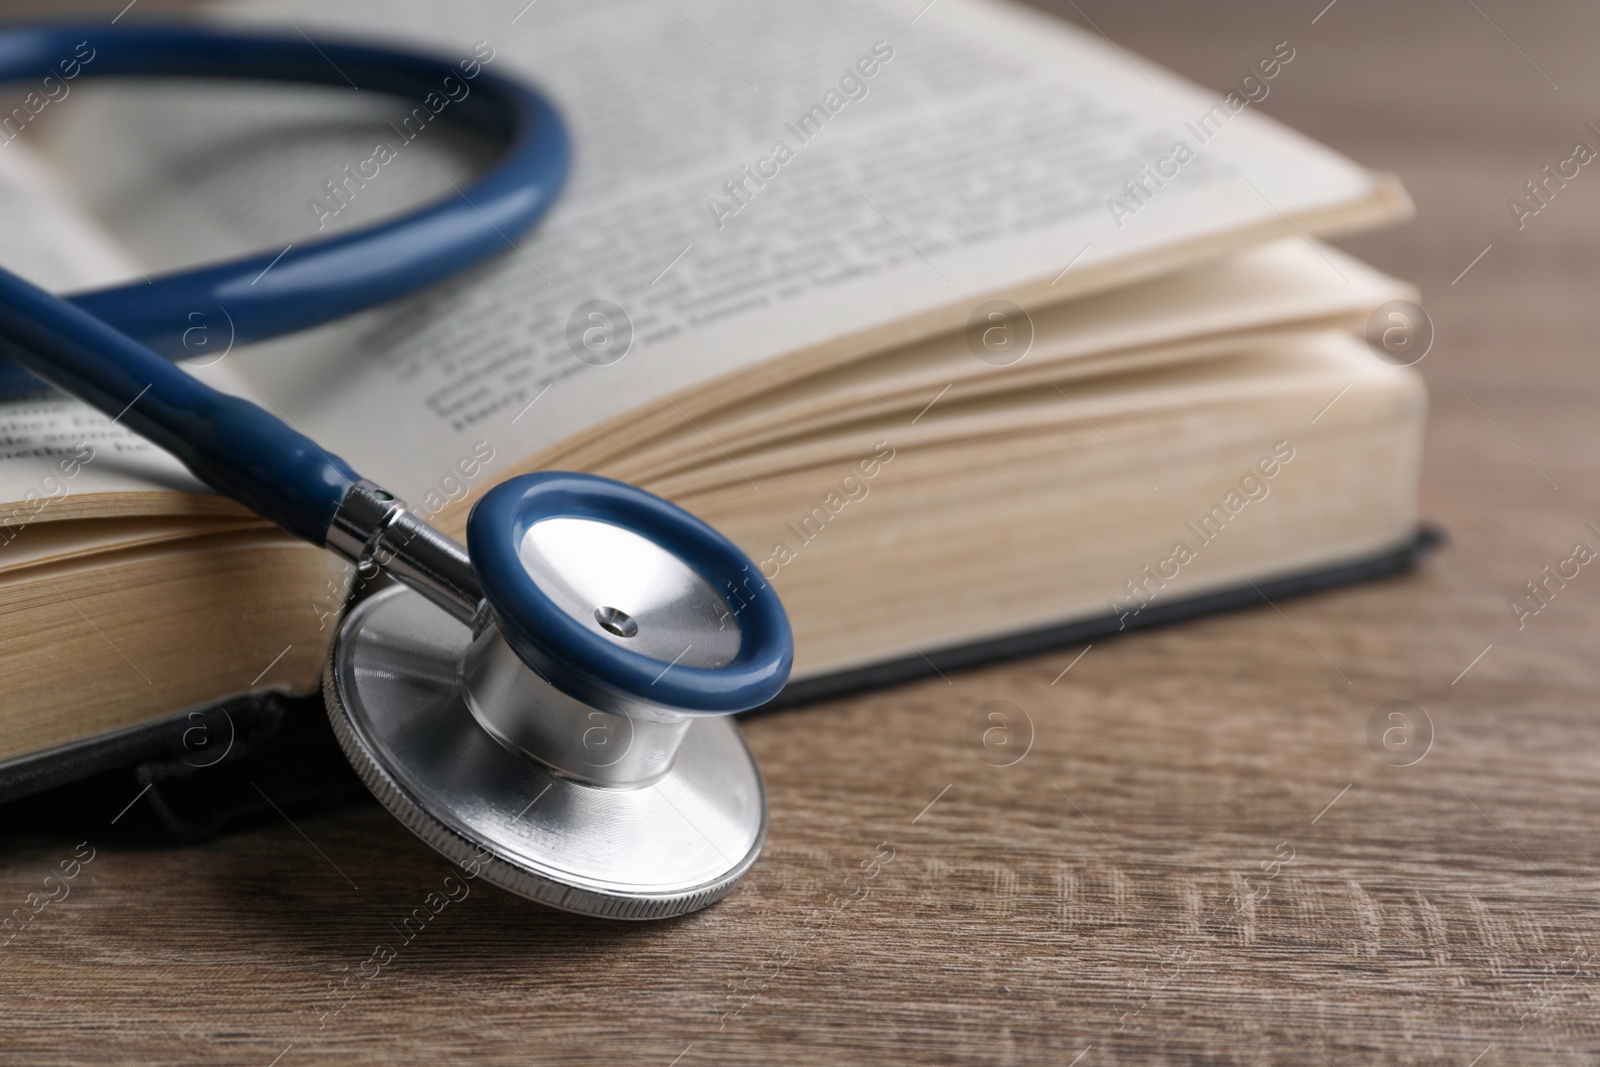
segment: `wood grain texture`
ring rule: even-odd
[[[1594,892],[1600,861],[1599,571],[1586,568],[1519,632],[1507,599],[1600,525],[1597,311],[1600,175],[1584,171],[1518,232],[1505,201],[1600,121],[1600,9],[1580,3],[1340,0],[1305,3],[1061,0],[1058,7],[1128,48],[1220,89],[1284,39],[1297,51],[1263,108],[1366,163],[1400,173],[1420,204],[1415,224],[1348,242],[1354,252],[1422,286],[1439,335],[1422,367],[1432,391],[1423,510],[1452,531],[1454,547],[1416,576],[1099,644],[1061,653],[749,722],[746,734],[765,767],[773,809],[770,846],[747,886],[716,908],[675,923],[626,928],[557,915],[483,886],[444,910],[348,1001],[338,988],[448,874],[448,867],[375,806],[350,809],[181,851],[100,848],[65,900],[48,906],[0,956],[0,1063],[400,1063],[797,1064],[1510,1063],[1590,1062],[1600,1057],[1600,907]],[[1020,704],[1036,728],[1031,752],[1010,768],[984,764],[967,745],[968,717],[990,699]],[[1367,720],[1390,699],[1426,707],[1435,738],[1421,763],[1389,767],[1368,749]],[[36,840],[0,855],[0,903],[18,906],[73,843]],[[859,900],[846,878],[882,846],[894,851]]]

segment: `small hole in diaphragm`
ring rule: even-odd
[[[625,612],[611,606],[602,606],[595,609],[594,616],[598,624],[609,633],[622,638],[631,638],[637,635],[639,629],[637,621]]]

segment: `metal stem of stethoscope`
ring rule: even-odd
[[[371,577],[380,569],[425,596],[429,601],[469,625],[477,621],[484,599],[482,588],[464,549],[408,510],[393,494],[364,479],[349,487],[327,530],[324,545],[357,565],[363,577]]]
[[[0,270],[0,352],[33,374],[89,402],[182,460],[203,481],[295,535],[399,583],[356,604],[336,635],[323,685],[335,735],[368,787],[411,830],[472,873],[559,908],[619,918],[656,918],[692,911],[724,896],[753,865],[765,839],[766,804],[759,772],[727,714],[764,704],[783,686],[792,660],[792,639],[783,608],[746,555],[701,520],[639,489],[588,475],[550,472],[516,477],[493,488],[473,507],[465,550],[335,456],[257,405],[211,389],[91,311],[101,311],[141,335],[162,338],[189,282],[197,299],[232,300],[242,260],[134,287],[64,301]],[[395,295],[483,258],[496,223],[432,205],[410,217],[310,247],[290,271],[279,267],[270,300],[249,299],[251,336],[294,329]],[[327,71],[301,54],[308,44],[204,31],[97,31],[107,73],[195,73],[328,81]],[[513,134],[505,159],[489,175],[513,237],[543,214],[566,167],[566,144],[555,114],[532,90],[502,78],[478,118]],[[449,66],[402,51],[323,43],[379,89],[405,91]],[[14,75],[79,30],[0,32],[0,80]],[[365,286],[333,285],[329,270],[389,256],[411,265],[397,275],[374,267]],[[140,294],[151,296],[151,308],[133,312]]]

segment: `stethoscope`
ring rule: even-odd
[[[766,837],[766,797],[757,765],[728,715],[764,704],[784,686],[792,660],[792,633],[776,594],[738,547],[693,515],[640,489],[592,475],[551,471],[513,478],[486,492],[469,515],[465,549],[409,511],[403,503],[261,407],[209,387],[173,364],[194,310],[224,307],[243,342],[309,327],[425,287],[499,253],[547,212],[568,171],[568,141],[559,117],[540,94],[512,79],[478,69],[455,115],[508,144],[498,161],[461,194],[356,233],[63,300],[0,270],[0,351],[31,374],[85,400],[183,461],[199,479],[297,537],[337,552],[363,573],[397,580],[352,608],[335,638],[323,682],[333,732],[367,787],[412,831],[462,868],[514,892],[566,910],[616,918],[658,918],[691,912],[725,896],[753,865]],[[95,55],[81,75],[196,76],[349,84],[418,99],[465,72],[445,59],[386,48],[195,29],[77,26],[0,31],[0,81],[36,80],[87,40]]]

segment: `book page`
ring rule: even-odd
[[[118,251],[104,232],[71,200],[60,177],[52,178],[49,167],[35,153],[28,130],[0,143],[0,267],[22,276],[38,286],[56,292],[97,286],[138,278],[138,269]]]
[[[64,517],[76,510],[67,503],[74,496],[161,489],[194,491],[201,488],[179,463],[88,406],[42,387],[39,396],[0,403],[0,500],[12,505],[0,509],[0,568],[8,567],[20,553],[9,550],[19,530],[33,523]],[[64,188],[35,157],[25,133],[0,148],[0,265],[45,288],[60,291],[137,279],[139,271],[72,201]]]
[[[575,168],[563,198],[539,230],[460,282],[311,333],[237,354],[240,367],[291,419],[369,475],[412,497],[485,442],[500,470],[595,426],[666,398],[690,419],[717,378],[767,363],[814,365],[961,328],[982,301],[1000,297],[1033,308],[1247,243],[1394,217],[1404,206],[1369,173],[1266,119],[1250,106],[1274,77],[1292,77],[1295,42],[1265,40],[1236,93],[1203,91],[1066,24],[1008,5],[970,0],[822,0],[802,5],[746,5],[729,0],[623,0],[601,6],[513,1],[465,5],[266,0],[225,9],[268,31],[398,36],[465,63],[534,79],[552,94],[574,134]],[[82,105],[59,117],[56,159],[115,231],[158,266],[308,240],[459,186],[474,162],[405,104],[350,90],[286,90],[274,119],[269,90],[190,85],[105,92],[86,84]]]
[[[743,454],[798,435],[828,434],[833,428],[905,423],[936,401],[941,410],[983,396],[1014,392],[1024,386],[1094,379],[1127,385],[1128,374],[1160,365],[1224,357],[1260,345],[1263,333],[1298,333],[1330,327],[1360,330],[1373,310],[1386,301],[1416,298],[1414,289],[1329,246],[1291,238],[1143,282],[1059,304],[1030,314],[1025,357],[999,366],[975,359],[964,334],[946,335],[888,351],[740,398],[735,404],[696,415],[692,426],[680,420],[674,431],[651,439],[647,445],[607,449],[605,441],[594,442],[577,461],[586,469],[603,469],[611,476],[644,484],[675,464],[708,462],[727,473]],[[706,448],[706,436],[716,441],[716,451]]]

